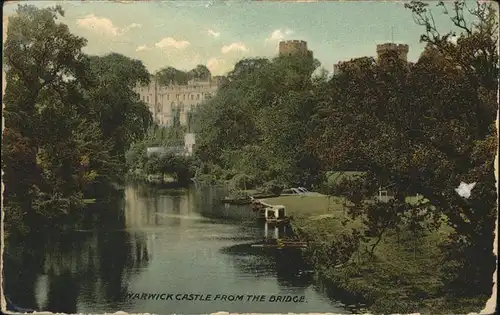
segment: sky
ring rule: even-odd
[[[168,66],[188,71],[199,64],[206,65],[214,75],[224,74],[232,69],[237,61],[249,57],[273,57],[277,55],[279,41],[293,39],[304,40],[325,69],[331,72],[334,63],[359,57],[376,55],[376,45],[387,42],[406,43],[410,48],[408,56],[410,61],[415,61],[425,47],[419,40],[424,28],[415,24],[410,11],[404,8],[404,2],[346,1],[325,1],[313,2],[196,0],[182,1],[72,1],[13,1],[4,5],[4,26],[7,17],[15,13],[18,3],[32,4],[41,7],[59,4],[63,7],[66,16],[59,21],[68,25],[71,32],[89,40],[84,52],[95,55],[103,55],[113,51],[142,61],[151,73]],[[441,14],[435,0],[431,5],[437,23],[444,32],[451,30],[452,26],[447,17]]]

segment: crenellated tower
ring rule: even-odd
[[[308,50],[306,41],[298,40],[288,40],[286,41],[281,41],[279,44],[279,56],[308,56],[312,57],[313,55],[312,51]]]
[[[379,62],[383,60],[385,56],[389,53],[394,52],[398,55],[400,59],[407,63],[408,59],[409,46],[405,44],[386,43],[384,44],[377,45],[377,61]]]

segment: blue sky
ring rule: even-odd
[[[374,56],[377,44],[392,41],[392,27],[395,42],[410,45],[409,60],[416,60],[423,49],[423,44],[419,44],[419,38],[424,29],[414,23],[411,12],[404,8],[404,2],[347,1],[296,2],[224,1],[145,1],[129,3],[108,2],[54,1],[16,1],[34,4],[41,7],[61,4],[67,14],[61,21],[69,26],[72,32],[88,39],[87,53],[100,55],[112,52],[117,52],[142,61],[151,73],[167,65],[182,69],[190,69],[199,64],[206,64],[214,75],[222,74],[232,69],[236,61],[251,56],[274,57],[277,53],[279,39],[298,39],[307,41],[310,49],[326,70],[331,71],[335,62],[363,56]],[[443,31],[449,31],[452,27],[447,17],[435,8],[435,19]],[[4,17],[14,14],[17,3],[4,5]],[[435,7],[436,0],[430,7]]]

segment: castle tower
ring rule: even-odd
[[[407,57],[409,50],[409,46],[405,44],[385,43],[386,44],[377,45],[377,61],[379,62],[384,59],[384,58],[388,53],[393,52],[397,53],[400,59],[406,62],[408,61]]]
[[[313,55],[312,51],[308,50],[307,47],[307,43],[306,41],[296,40],[289,40],[287,41],[281,41],[279,44],[279,56],[308,56],[312,57]]]

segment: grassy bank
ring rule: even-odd
[[[303,239],[310,240],[313,244],[307,254],[320,276],[327,284],[365,304],[372,313],[409,313],[417,311],[421,313],[465,313],[479,310],[484,306],[485,298],[474,300],[463,300],[444,297],[442,291],[442,284],[439,277],[439,271],[444,259],[444,253],[439,249],[439,245],[444,242],[451,231],[449,227],[443,226],[438,231],[421,235],[415,235],[407,231],[401,231],[398,235],[389,232],[376,247],[373,258],[367,253],[374,239],[369,237],[366,242],[356,245],[357,251],[348,257],[343,262],[339,262],[343,246],[348,246],[345,236],[351,233],[352,229],[364,229],[361,220],[349,220],[344,211],[344,207],[340,198],[329,198],[325,196],[286,196],[266,199],[269,204],[280,204],[286,206],[288,214],[294,217],[293,226]],[[330,249],[336,248],[335,255]],[[409,198],[408,202],[414,202]]]

